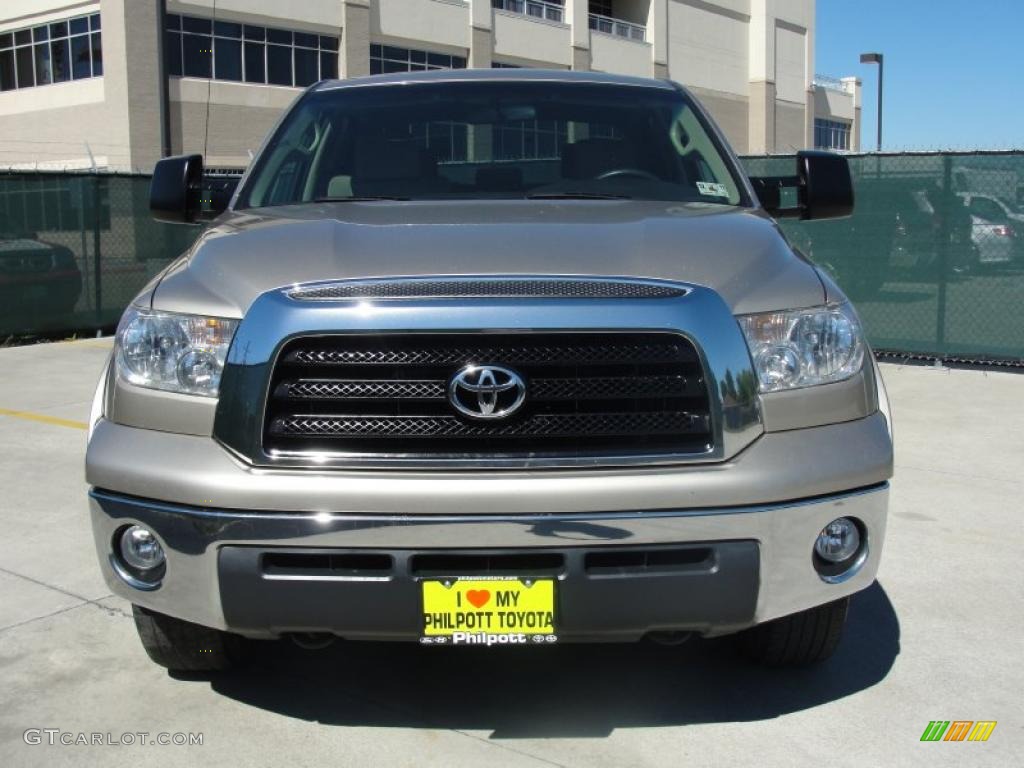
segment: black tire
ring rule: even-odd
[[[228,670],[241,658],[240,653],[243,638],[162,614],[133,604],[133,615],[137,631],[145,651],[153,662],[172,671],[185,672],[213,672]]]
[[[850,600],[848,597],[760,625],[740,633],[741,650],[750,658],[767,666],[786,667],[804,666],[824,661],[834,653],[842,636]]]

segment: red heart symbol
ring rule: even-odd
[[[466,593],[466,597],[469,602],[478,609],[482,608],[489,600],[491,596],[489,590],[468,590]]]

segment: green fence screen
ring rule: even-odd
[[[782,221],[781,226],[793,244],[834,276],[857,305],[875,349],[948,359],[1024,362],[1024,152],[997,153],[934,153],[849,156],[856,192],[856,212],[850,219],[818,222]],[[134,293],[196,237],[197,228],[154,223],[148,215],[148,178],[140,176],[25,173],[0,174],[0,337],[109,330]],[[748,157],[743,160],[750,175],[791,175],[796,165],[793,156]]]
[[[1024,152],[991,152],[987,153],[925,153],[851,156],[849,160],[855,187],[855,213],[850,219],[818,222],[781,221],[781,226],[792,242],[815,262],[831,273],[855,303],[876,349],[959,360],[1024,361]],[[750,175],[782,175],[794,173],[794,157],[744,158]]]

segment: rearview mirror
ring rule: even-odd
[[[796,155],[796,176],[752,177],[751,181],[765,210],[775,217],[792,217],[808,220],[839,218],[851,215],[854,208],[854,194],[848,163],[845,157],[830,152],[805,150]],[[786,188],[796,188],[796,206],[782,207],[782,190]]]

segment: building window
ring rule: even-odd
[[[370,44],[370,73],[375,74],[444,69],[464,69],[466,65],[466,57],[376,44]]]
[[[814,123],[815,139],[815,148],[822,149],[847,151],[851,150],[851,123],[816,118]]]
[[[492,0],[492,8],[556,22],[563,22],[564,18],[563,0]]]
[[[102,76],[103,72],[100,15],[94,14],[0,34],[0,91],[5,91]]]
[[[492,61],[491,68],[524,68],[523,65],[502,62],[496,61]]]
[[[262,84],[304,87],[323,79],[337,78],[339,41],[337,37],[172,14],[167,14],[166,53],[167,70],[170,75]]]
[[[411,140],[418,145],[429,150],[434,159],[439,163],[449,163],[466,162],[468,158],[468,124],[444,121],[433,121],[422,123],[412,123],[408,125],[407,132],[404,128],[398,131],[389,132],[389,138]]]
[[[561,149],[568,140],[568,126],[564,121],[544,120],[524,120],[505,122],[494,126],[494,144],[492,152],[493,161],[508,161],[554,159],[561,157]]]

